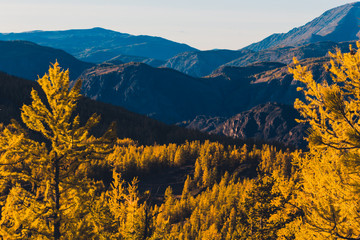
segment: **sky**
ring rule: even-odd
[[[188,0],[62,0],[0,0],[0,33],[19,32],[37,30],[53,30],[82,29],[100,27],[134,35],[145,35],[158,36],[178,42],[185,43],[200,50],[219,49],[239,49],[258,41],[274,33],[281,33],[303,25],[330,9],[353,1],[329,0]]]

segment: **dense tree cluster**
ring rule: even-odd
[[[130,139],[115,139],[114,128],[112,124],[102,137],[96,138],[88,133],[100,121],[96,113],[83,124],[74,111],[80,95],[80,80],[71,89],[67,71],[62,71],[57,63],[38,81],[44,92],[44,97],[34,90],[31,94],[32,104],[22,106],[21,117],[23,123],[13,122],[6,126],[0,125],[0,235],[2,239],[160,239],[175,239],[192,240],[209,239],[360,239],[359,207],[360,125],[360,53],[353,50],[346,54],[339,52],[331,55],[332,59],[328,68],[333,77],[331,82],[316,83],[310,72],[295,61],[295,66],[290,69],[296,79],[304,83],[302,90],[306,97],[306,102],[297,101],[295,105],[311,127],[308,138],[310,150],[306,152],[285,150],[266,145],[260,147],[247,145],[233,146],[207,141],[195,141],[177,144],[143,146]],[[180,174],[181,190],[168,182],[162,198],[145,188],[141,183],[142,178],[172,171],[174,169],[188,169]]]
[[[359,203],[360,161],[360,52],[350,46],[350,53],[341,53],[339,49],[334,53],[330,53],[331,60],[327,69],[332,75],[332,83],[324,81],[320,83],[315,82],[311,73],[306,68],[299,65],[295,62],[297,66],[289,70],[294,74],[294,78],[304,83],[306,87],[302,89],[306,98],[306,102],[296,101],[295,106],[311,126],[310,133],[308,139],[310,151],[303,157],[295,159],[300,169],[302,191],[299,192],[299,206],[303,209],[306,222],[301,226],[297,235],[298,239],[360,239],[360,207]],[[357,49],[360,49],[360,43],[357,41]]]

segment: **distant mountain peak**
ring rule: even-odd
[[[24,34],[42,34],[55,33],[74,32],[111,32],[121,34],[129,35],[129,34],[117,32],[109,29],[107,29],[100,27],[92,27],[94,28],[84,29],[80,29],[82,28],[77,29],[61,30],[54,30],[50,31],[46,30],[33,30],[20,32],[16,32],[2,33],[4,35]]]
[[[275,34],[271,35],[260,42],[254,43],[245,48],[256,51],[282,46],[299,46],[305,44],[323,41],[331,41],[338,42],[358,40],[360,35],[360,2],[353,2],[355,3],[346,4],[329,10],[325,12],[320,16],[300,27],[294,28],[287,33]]]
[[[111,30],[100,27],[94,27],[89,30],[92,30],[105,31],[113,31]]]

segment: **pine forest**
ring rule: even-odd
[[[0,239],[63,239],[194,240],[252,240],[292,239],[315,240],[360,239],[360,53],[360,42],[344,53],[339,50],[331,52],[325,68],[331,79],[316,81],[311,70],[301,65],[295,57],[287,69],[301,85],[297,90],[304,96],[303,100],[297,99],[294,106],[302,116],[296,121],[308,124],[306,139],[308,145],[307,149],[294,149],[272,144],[248,142],[233,144],[225,141],[189,140],[181,142],[144,144],[129,138],[118,138],[115,122],[107,125],[101,136],[94,136],[93,130],[101,120],[101,116],[95,112],[87,119],[82,119],[76,111],[81,95],[82,80],[74,82],[69,80],[69,70],[63,70],[57,62],[50,66],[48,73],[36,80],[41,88],[31,90],[31,102],[23,104],[20,117],[0,126]]]

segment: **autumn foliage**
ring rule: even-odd
[[[77,101],[80,97],[80,81],[76,82],[73,88],[69,89],[69,71],[62,71],[56,62],[47,75],[37,80],[45,95],[43,101],[36,90],[31,91],[32,101],[31,105],[23,105],[21,113],[21,117],[27,129],[15,121],[8,126],[2,127],[0,135],[0,157],[1,187],[4,193],[3,206],[1,214],[0,229],[1,235],[5,238],[13,239],[40,238],[51,238],[58,239],[62,236],[69,236],[66,238],[75,238],[82,236],[92,228],[92,223],[81,216],[85,216],[91,211],[87,204],[95,199],[96,183],[87,177],[87,173],[92,165],[98,164],[111,151],[114,134],[111,127],[102,138],[96,138],[89,135],[90,129],[99,122],[99,117],[95,114],[86,122],[84,126],[80,126],[80,120],[78,116],[73,116]],[[29,130],[39,132],[39,142],[29,137]]]
[[[114,126],[110,125],[108,130],[102,137],[96,138],[90,134],[91,130],[101,119],[95,114],[85,121],[74,114],[80,95],[81,81],[70,86],[68,71],[62,71],[56,62],[47,74],[38,80],[43,92],[31,91],[32,103],[21,108],[22,123],[14,121],[8,126],[0,125],[0,204],[1,208],[0,235],[2,239],[177,239],[189,240],[212,239],[360,239],[359,207],[360,125],[360,54],[354,50],[345,54],[338,51],[331,55],[332,59],[327,67],[332,76],[332,82],[316,82],[310,72],[295,60],[295,65],[290,69],[295,79],[302,82],[306,101],[297,100],[295,106],[300,112],[304,120],[310,124],[308,139],[309,151],[305,152],[280,149],[267,145],[259,146],[246,145],[232,146],[210,141],[196,141],[174,144],[144,146],[130,139],[115,139]],[[156,183],[157,178],[167,174],[178,181]]]
[[[334,53],[330,53],[331,61],[326,67],[332,76],[332,83],[324,82],[319,83],[315,82],[311,73],[306,68],[301,66],[295,61],[296,67],[289,70],[294,74],[294,78],[304,83],[306,87],[300,90],[304,92],[307,102],[296,101],[295,106],[304,118],[312,126],[308,138],[310,150],[304,157],[295,159],[300,169],[302,190],[299,194],[299,203],[305,214],[305,224],[301,225],[298,235],[298,239],[359,239],[360,235],[359,207],[360,159],[360,117],[360,52],[350,47],[350,53],[342,53],[338,50]],[[357,41],[357,48],[360,48],[360,43]]]

